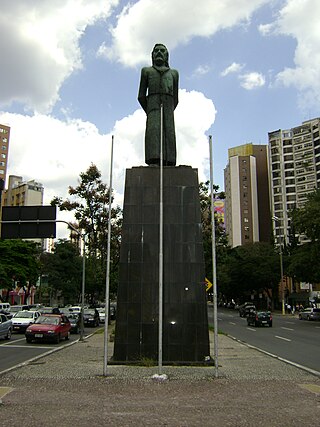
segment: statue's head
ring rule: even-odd
[[[164,65],[168,67],[169,67],[169,54],[167,49],[165,45],[163,44],[157,43],[159,44],[155,44],[155,45],[152,52],[152,64],[155,65]]]

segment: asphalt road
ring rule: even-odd
[[[58,347],[62,347],[68,345],[70,343],[79,339],[79,334],[71,334],[69,340],[61,340],[60,344],[43,342],[31,343],[27,343],[24,334],[13,333],[11,340],[0,340],[0,374],[5,370],[17,365],[25,362]],[[87,335],[93,332],[96,328],[85,328],[84,335]],[[100,328],[105,326],[103,324]]]
[[[240,340],[272,354],[313,370],[320,371],[319,342],[320,344],[320,322],[309,321],[302,321],[294,316],[277,314],[273,314],[273,327],[248,327],[246,318],[241,318],[237,310],[219,309],[218,310],[218,330]],[[209,324],[213,325],[213,307],[210,306],[208,312],[209,320]]]

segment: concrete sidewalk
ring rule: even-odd
[[[7,387],[0,409],[1,424],[15,427],[40,425],[57,426],[188,426],[283,426],[319,425],[320,417],[320,378],[255,350],[224,335],[219,335],[219,377],[215,378],[213,367],[183,367],[163,366],[163,373],[168,374],[168,380],[161,382],[152,379],[153,374],[158,373],[158,367],[145,367],[108,365],[108,375],[103,377],[104,335],[98,332],[89,338],[13,371],[0,376],[0,387]],[[109,343],[109,357],[113,352],[113,345]]]

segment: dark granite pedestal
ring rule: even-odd
[[[209,355],[209,341],[204,264],[197,170],[187,166],[164,167],[163,181],[164,185],[163,200],[164,218],[163,273],[163,363],[180,362],[187,363],[192,362],[205,363]],[[129,362],[158,358],[159,280],[159,167],[134,167],[126,171],[126,177],[120,262],[114,354],[113,358],[114,362]]]

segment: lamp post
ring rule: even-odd
[[[283,277],[284,273],[283,272],[283,255],[282,248],[281,235],[279,232],[279,248],[280,266],[281,284],[281,290],[282,308],[282,315],[286,314],[285,313],[285,301],[284,294]],[[280,220],[277,216],[273,216],[272,219],[275,223],[278,222],[280,222]]]

